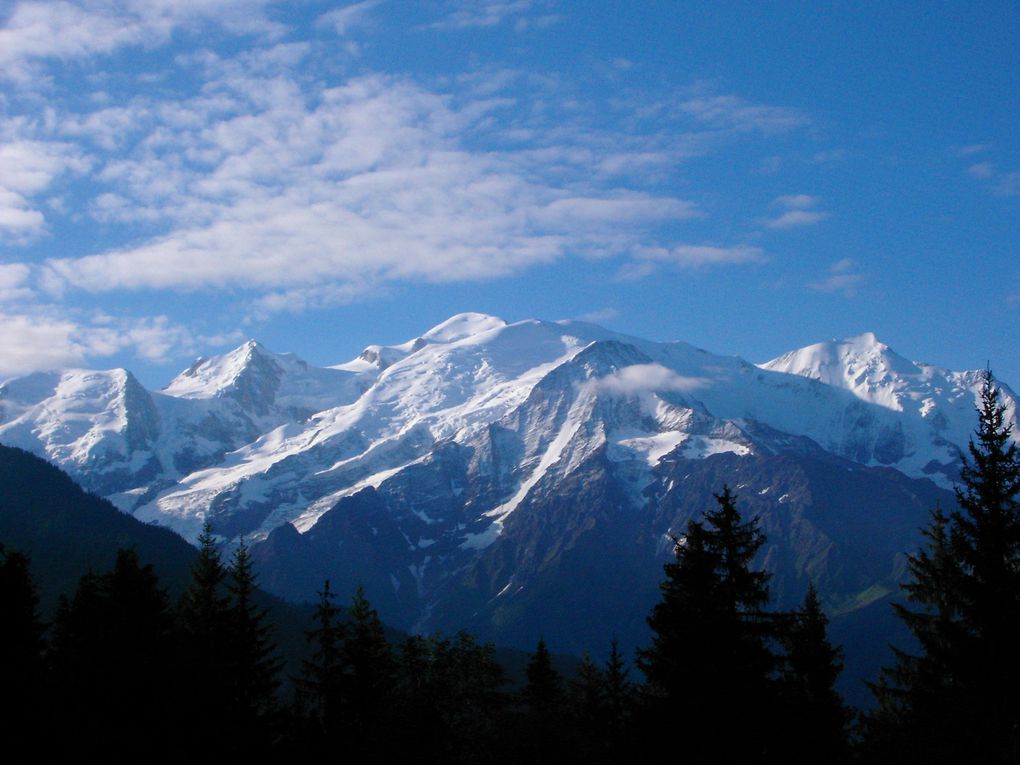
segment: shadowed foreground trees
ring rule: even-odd
[[[796,726],[781,727],[773,712],[783,705],[805,719],[827,719],[823,710],[811,718],[816,702],[839,704],[829,684],[838,672],[837,653],[824,641],[824,620],[813,599],[796,616],[766,613],[767,577],[747,565],[762,539],[753,522],[742,522],[728,490],[704,524],[692,524],[662,587],[666,596],[650,618],[658,639],[640,658],[650,681],[643,687],[633,682],[615,641],[604,665],[586,656],[567,681],[542,640],[531,657],[520,692],[510,690],[493,649],[463,632],[452,638],[410,636],[396,650],[360,588],[343,611],[326,581],[307,633],[308,653],[290,687],[281,692],[281,664],[264,611],[254,603],[256,580],[245,546],[239,547],[224,567],[208,526],[203,533],[190,585],[172,609],[150,566],[141,564],[133,550],[121,551],[112,572],[84,574],[72,598],[63,598],[47,644],[35,609],[27,559],[7,551],[0,565],[0,607],[14,618],[6,626],[11,656],[20,655],[22,698],[42,698],[40,705],[23,704],[25,732],[42,723],[67,735],[35,740],[44,753],[58,759],[115,753],[138,761],[168,761],[191,757],[256,759],[343,755],[354,763],[396,758],[408,763],[641,762],[664,738],[656,732],[690,714],[700,735],[685,738],[690,762],[714,750],[779,762],[776,753],[797,751],[786,738],[803,735]],[[710,704],[724,705],[717,721],[708,713]],[[733,725],[741,725],[743,738],[729,736]],[[790,646],[788,657],[774,651],[781,644]],[[754,705],[767,711],[750,721]]]
[[[885,671],[875,690],[880,705],[866,723],[866,753],[874,762],[977,763],[1012,763],[1020,761],[1020,501],[1020,454],[991,372],[986,372],[978,410],[979,421],[956,494],[959,509],[947,515],[937,507],[925,532],[926,546],[909,560],[910,579],[904,587],[909,603],[895,608],[920,644],[917,655],[897,649],[895,665]]]
[[[225,588],[227,572],[216,546],[211,526],[206,523],[199,538],[199,554],[191,568],[191,582],[179,600],[177,612],[177,624],[182,663],[190,669],[191,707],[195,717],[202,722],[181,732],[199,750],[206,751],[215,746],[219,732],[226,727],[225,711],[230,708],[227,678],[229,647],[228,629],[230,613],[230,601]]]
[[[662,598],[647,621],[655,634],[651,647],[640,653],[639,665],[647,679],[646,695],[653,726],[666,726],[671,721],[683,721],[685,749],[696,760],[710,756],[713,751],[728,761],[757,761],[764,751],[768,722],[761,712],[770,708],[768,701],[774,694],[772,674],[778,664],[768,645],[774,625],[763,609],[768,602],[767,573],[750,570],[750,562],[765,540],[753,521],[742,522],[728,487],[716,498],[720,507],[705,514],[704,522],[690,521],[684,536],[675,543],[676,560],[665,566],[666,578],[661,586]],[[726,735],[732,725],[740,726],[741,736]]]
[[[44,677],[43,654],[45,629],[39,614],[38,596],[30,575],[28,558],[19,552],[6,550],[0,544],[0,606],[3,616],[0,632],[0,676],[3,680],[3,695],[8,701],[0,711],[0,738],[11,746],[31,743],[36,735],[35,724],[39,718],[44,700],[42,685]]]
[[[171,633],[172,619],[167,600],[150,565],[141,565],[134,551],[121,550],[112,571],[101,575],[90,573],[83,576],[72,599],[62,598],[54,624],[50,657],[58,717],[63,721],[65,734],[58,739],[67,747],[62,753],[102,756],[113,739],[127,758],[143,758],[151,751],[153,739],[163,740],[171,736],[180,711],[177,705],[181,695],[180,676],[174,669],[179,664]]]
[[[675,561],[666,565],[661,600],[647,620],[655,635],[651,646],[639,653],[639,665],[645,675],[642,746],[648,757],[664,757],[678,752],[676,740],[655,733],[680,726],[680,751],[689,762],[788,762],[800,754],[807,736],[813,743],[812,757],[822,752],[843,754],[846,716],[832,686],[840,670],[838,657],[826,640],[824,619],[812,592],[802,612],[791,614],[769,611],[768,573],[752,569],[751,561],[766,540],[754,520],[742,520],[729,488],[716,496],[718,507],[706,513],[703,522],[690,521],[684,535],[676,540]],[[816,724],[832,712],[840,721],[820,728]]]

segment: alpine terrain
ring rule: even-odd
[[[854,613],[895,591],[932,507],[953,507],[961,455],[973,430],[981,372],[952,372],[901,357],[871,334],[813,345],[758,365],[677,342],[652,342],[581,322],[505,321],[492,316],[462,313],[400,346],[368,346],[355,360],[322,369],[250,341],[224,356],[200,359],[159,391],[147,391],[127,370],[63,370],[11,379],[0,385],[0,442],[39,454],[134,518],[170,528],[194,542],[206,520],[227,544],[243,537],[252,544],[264,587],[290,599],[309,599],[327,576],[337,592],[351,592],[360,582],[383,618],[401,629],[470,629],[484,638],[529,648],[540,633],[556,651],[598,649],[613,636],[632,646],[646,638],[645,621],[677,534],[715,502],[711,496],[729,484],[744,515],[757,516],[768,539],[760,562],[773,572],[773,598],[780,606],[798,604],[813,581],[831,612]],[[1002,385],[1009,421],[1016,422],[1016,396]]]

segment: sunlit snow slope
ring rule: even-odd
[[[67,370],[12,379],[0,386],[0,441],[42,455],[138,518],[166,525],[193,539],[209,517],[222,535],[261,538],[286,522],[305,533],[340,500],[368,488],[377,489],[413,467],[431,464],[451,444],[462,450],[476,497],[447,533],[468,549],[482,549],[499,536],[508,517],[534,492],[564,477],[600,449],[626,478],[628,502],[640,508],[659,464],[671,458],[699,459],[716,454],[775,454],[811,443],[820,450],[865,465],[886,466],[951,487],[974,422],[974,400],[981,381],[979,372],[951,372],[902,358],[870,334],[810,346],[757,366],[735,357],[718,356],[680,342],[660,343],[625,336],[582,322],[505,321],[483,314],[460,314],[398,347],[368,346],[357,359],[328,368],[314,368],[292,355],[272,353],[253,340],[222,356],[199,360],[159,392],[146,391],[125,369],[102,372]],[[1003,388],[1012,420],[1016,415],[1013,394]]]

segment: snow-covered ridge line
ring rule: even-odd
[[[430,465],[451,444],[469,461],[465,510],[474,520],[458,532],[469,548],[488,542],[520,504],[544,486],[566,479],[576,466],[603,448],[614,469],[628,473],[630,503],[644,502],[640,491],[662,459],[701,459],[719,452],[763,453],[806,444],[867,465],[885,465],[950,486],[972,428],[981,372],[954,372],[906,360],[869,333],[801,348],[760,365],[698,349],[681,342],[662,343],[624,335],[585,322],[506,321],[486,314],[460,314],[397,346],[368,345],[356,359],[325,368],[313,367],[292,354],[271,352],[252,339],[225,355],[199,359],[158,392],[147,391],[126,371],[67,370],[26,376],[0,384],[0,442],[33,450],[140,518],[168,525],[192,539],[209,516],[229,534],[264,536],[285,522],[309,530],[334,504],[364,489],[381,490]],[[1003,385],[1008,416],[1016,422],[1015,395]]]

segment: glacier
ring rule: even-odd
[[[694,460],[725,452],[741,455],[782,451],[784,439],[808,439],[823,450],[863,465],[889,467],[951,488],[974,423],[975,396],[982,382],[981,371],[954,372],[904,359],[870,333],[804,347],[757,366],[734,356],[719,356],[680,342],[652,342],[579,321],[506,321],[483,313],[459,314],[398,347],[369,345],[358,358],[329,367],[313,367],[292,354],[274,353],[253,340],[222,356],[200,359],[159,391],[146,391],[128,370],[63,370],[11,379],[0,385],[0,441],[39,454],[139,519],[165,525],[193,541],[208,518],[226,538],[260,539],[287,522],[304,532],[339,501],[431,459],[441,444],[459,444],[473,453],[473,475],[496,470],[494,493],[472,508],[474,516],[459,543],[473,548],[493,541],[507,517],[542,480],[565,476],[604,445],[609,458],[633,473],[631,502],[639,506],[655,467],[672,455]],[[1002,385],[1009,419],[1016,421],[1016,395]]]

